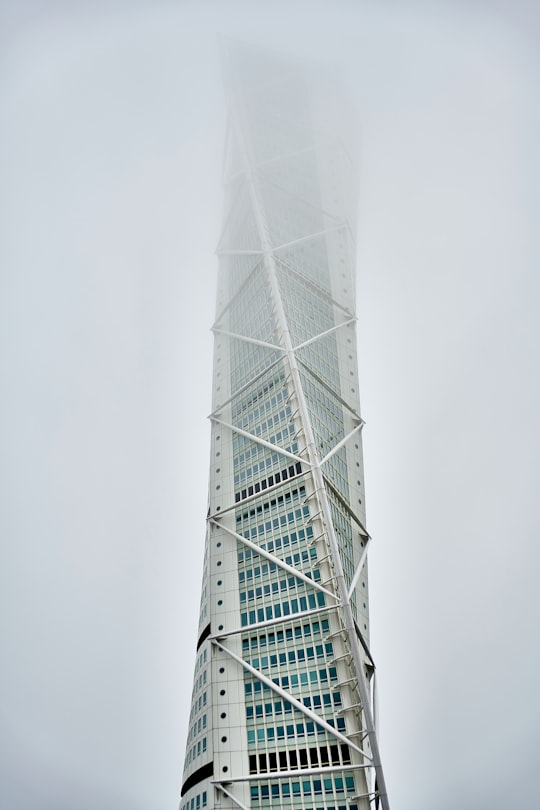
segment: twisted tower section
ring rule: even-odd
[[[389,807],[374,723],[374,663],[370,652],[363,467],[355,324],[355,168],[344,136],[350,134],[336,88],[317,76],[247,48],[228,48],[224,57],[230,107],[225,162],[225,220],[217,251],[220,263],[216,320],[209,502],[198,645],[180,810],[211,808],[289,808],[293,810],[364,810]]]

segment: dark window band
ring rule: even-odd
[[[235,503],[238,503],[247,498],[263,490],[283,482],[302,473],[302,467],[300,461],[295,464],[283,469],[254,485],[235,493]]]
[[[198,640],[196,650],[198,651],[203,642],[207,639],[210,634],[211,628],[211,624],[209,623],[204,629],[201,634]]]
[[[181,796],[183,797],[186,792],[203,780],[213,776],[213,761],[212,761],[198,769],[187,778],[182,787]]]

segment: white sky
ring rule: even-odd
[[[369,530],[374,538],[370,560],[372,646],[379,674],[381,745],[391,802],[396,810],[537,808],[536,756],[540,747],[539,542],[538,222],[540,185],[540,14],[534,2],[315,2],[311,3],[3,2],[0,6],[0,404],[1,669],[0,806],[20,810],[166,810],[177,807],[191,689],[206,506],[213,301],[221,210],[220,174],[226,120],[216,36],[231,35],[334,65],[349,89],[361,119],[361,187],[358,266],[360,354]]]

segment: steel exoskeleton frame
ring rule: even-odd
[[[343,321],[294,347],[281,295],[275,256],[286,245],[272,246],[269,239],[264,207],[260,202],[256,166],[244,135],[243,112],[231,93],[236,140],[241,148],[244,175],[262,250],[226,250],[229,255],[259,255],[263,262],[277,323],[279,343],[275,344],[230,332],[221,326],[221,314],[217,319],[213,330],[224,337],[256,344],[278,352],[286,364],[296,411],[297,433],[303,433],[306,447],[297,455],[227,422],[220,418],[223,408],[267,371],[269,367],[251,379],[235,394],[215,408],[210,418],[221,426],[290,459],[301,461],[306,469],[303,474],[311,478],[313,490],[311,497],[317,501],[316,519],[321,523],[318,538],[325,543],[332,572],[331,583],[333,589],[317,583],[270,552],[266,551],[224,525],[223,517],[238,504],[223,508],[219,513],[208,516],[210,531],[218,527],[233,540],[249,547],[252,552],[273,562],[288,573],[331,598],[334,602],[323,608],[315,608],[277,619],[254,623],[210,637],[212,645],[235,661],[248,672],[333,736],[350,746],[362,760],[358,763],[297,771],[260,772],[253,774],[233,775],[225,780],[215,779],[214,785],[239,807],[248,810],[231,788],[234,783],[282,779],[292,775],[315,773],[320,774],[351,770],[363,770],[372,773],[371,789],[356,798],[364,798],[385,810],[389,810],[389,806],[374,720],[374,667],[370,652],[354,618],[350,601],[365,562],[369,535],[349,505],[348,510],[365,538],[364,548],[349,586],[346,581],[334,526],[327,488],[333,489],[324,472],[324,464],[363,427],[363,420],[344,400],[337,397],[343,406],[353,413],[354,427],[321,459],[317,448],[301,378],[299,350],[337,330],[349,327],[355,320],[354,314],[342,307]],[[363,718],[359,743],[339,731],[227,646],[227,637],[291,621],[325,611],[337,611],[348,642],[348,651],[354,671],[354,686],[358,693],[358,707]],[[337,221],[330,229],[346,231],[347,223]],[[300,237],[297,242],[321,237],[321,232]],[[368,682],[368,670],[373,683],[373,695]],[[261,494],[255,494],[241,503],[256,499]],[[366,740],[369,744],[369,751],[362,745]]]

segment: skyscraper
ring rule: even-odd
[[[180,810],[202,810],[217,807],[357,810],[388,805],[374,724],[374,663],[370,652],[363,467],[355,324],[355,168],[347,142],[353,140],[336,87],[312,71],[242,47],[227,48],[224,58],[230,110],[225,156],[225,217],[218,249],[219,267],[215,341],[209,499],[198,642]]]

